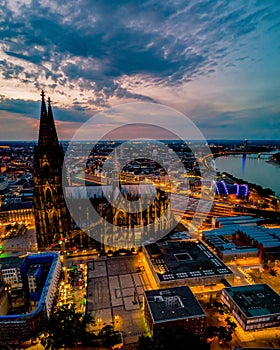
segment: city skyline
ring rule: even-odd
[[[42,88],[52,97],[59,139],[71,139],[75,131],[88,119],[107,108],[130,102],[150,102],[159,103],[175,109],[189,117],[208,139],[279,139],[279,99],[279,65],[280,47],[278,38],[280,26],[278,21],[280,5],[276,0],[268,4],[258,1],[251,1],[247,4],[237,1],[229,3],[208,1],[170,2],[141,2],[137,3],[123,2],[119,4],[113,2],[91,3],[82,0],[76,3],[68,2],[59,6],[57,2],[1,1],[2,13],[1,25],[2,29],[0,71],[1,94],[0,99],[1,140],[36,140],[39,122],[40,92]],[[96,126],[101,130],[105,126],[104,120],[96,118]],[[115,124],[114,116],[105,123]],[[132,116],[128,114],[126,123],[131,123]]]

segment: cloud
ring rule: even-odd
[[[269,139],[267,140],[279,139],[280,129],[279,123],[280,113],[280,106],[270,105],[272,106],[250,108],[236,111],[230,111],[230,110],[219,113],[213,110],[202,112],[203,117],[200,116],[196,118],[196,124],[202,131],[207,139],[216,138],[219,134],[218,138],[225,139],[254,138],[252,139]]]
[[[0,113],[7,112],[13,115],[17,115],[18,118],[22,118],[25,116],[31,119],[35,119],[39,120],[40,114],[41,102],[39,101],[26,100],[16,99],[8,99],[1,95],[0,98],[1,104],[0,109]],[[80,106],[73,103],[72,108],[70,109],[55,107],[57,106],[53,105],[53,110],[56,121],[68,121],[77,122],[81,123],[93,116],[92,110],[88,110]],[[3,119],[1,122],[3,126],[4,124]],[[2,119],[1,114],[0,115],[0,120]]]
[[[40,106],[38,102],[30,101],[25,101],[18,99],[8,99],[3,96],[2,95],[1,104],[1,111],[4,111],[23,115],[28,116],[31,118],[38,118],[38,114],[37,116],[35,115],[40,113]]]
[[[0,0],[0,28],[1,32],[0,49],[0,85],[5,86],[10,84],[4,95],[15,99],[7,99],[0,105],[0,110],[13,113],[21,113],[33,119],[38,116],[38,102],[24,101],[12,92],[12,87],[23,86],[35,92],[44,87],[54,98],[57,103],[55,113],[56,119],[61,122],[83,122],[99,111],[118,103],[134,100],[150,102],[174,101],[174,104],[185,105],[182,109],[186,109],[187,99],[178,101],[179,90],[185,86],[191,90],[195,82],[211,79],[222,72],[225,80],[235,72],[234,83],[237,87],[246,67],[250,71],[253,61],[256,65],[255,72],[261,67],[257,73],[264,71],[260,65],[263,59],[265,67],[269,67],[269,49],[266,57],[263,48],[269,46],[270,41],[279,37],[279,18],[280,4],[278,0],[267,3],[260,1],[245,2],[241,0],[231,1],[191,0],[139,1],[115,1],[109,0],[100,2],[88,0],[67,1],[49,0]],[[227,129],[229,121],[236,126],[237,115],[224,114],[220,107],[212,103],[212,114],[202,107],[204,118],[197,116],[199,124],[210,113],[222,129]],[[220,81],[220,94],[228,96],[224,91],[225,83]],[[252,90],[249,79],[247,85],[248,97]],[[236,104],[236,110],[244,111],[244,106]]]
[[[159,4],[152,1],[136,2],[123,1],[119,2],[105,1],[101,3],[84,0],[65,2],[61,5],[56,1],[36,1],[20,2],[15,6],[9,1],[1,0],[2,8],[6,8],[1,24],[2,32],[2,50],[8,57],[20,60],[23,65],[2,65],[3,77],[8,80],[22,71],[21,83],[32,82],[37,88],[42,83],[37,81],[45,75],[45,85],[62,90],[65,84],[73,84],[77,89],[90,90],[96,97],[93,102],[97,105],[105,105],[111,96],[147,100],[151,97],[134,93],[121,86],[120,80],[124,76],[133,76],[137,74],[152,84],[177,85],[202,75],[214,73],[217,61],[229,55],[234,44],[256,29],[260,20],[271,20],[274,11],[269,7],[263,5],[256,9],[237,1],[238,5],[232,6],[225,2],[201,1],[179,2],[167,1]],[[33,71],[26,70],[25,61],[33,65]]]

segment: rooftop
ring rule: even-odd
[[[189,241],[167,241],[163,243],[153,243],[145,246],[145,248],[148,253],[154,269],[160,281],[164,281],[180,279],[185,279],[199,277],[221,276],[222,279],[227,274],[232,274],[231,270],[215,255],[200,241],[195,241],[191,240]]]
[[[238,223],[242,224],[251,223],[256,223],[262,220],[259,218],[254,217],[250,216],[246,215],[248,216],[243,215],[245,216],[233,216],[221,217],[217,217],[215,220],[223,225],[227,225],[233,223]]]
[[[35,253],[27,256],[24,260],[21,266],[21,270],[26,272],[30,265],[35,265],[39,263],[41,264],[45,263],[49,263],[51,264],[48,270],[46,279],[45,284],[42,291],[41,296],[36,309],[31,312],[32,313],[22,314],[8,315],[0,316],[0,329],[1,327],[1,323],[14,322],[18,322],[20,316],[21,321],[30,318],[34,316],[39,312],[45,308],[47,313],[48,318],[50,314],[50,305],[48,305],[49,300],[47,300],[49,290],[52,286],[54,273],[58,266],[60,270],[60,257],[58,253],[54,252],[44,252],[42,253]]]
[[[149,306],[152,317],[154,322],[164,322],[173,320],[184,319],[191,317],[200,316],[206,316],[204,311],[195,297],[188,286],[183,286],[181,287],[177,287],[165,289],[153,290],[145,291],[145,297]]]
[[[266,284],[258,284],[254,285],[250,285],[225,288],[224,290],[238,306],[247,317],[265,316],[271,314],[276,314],[280,313],[280,297],[271,287]]]
[[[66,198],[73,199],[81,199],[96,198],[98,199],[107,197],[114,192],[113,185],[105,185],[101,186],[90,186],[84,187],[86,186],[67,187],[65,188]],[[155,187],[151,184],[142,184],[138,185],[121,185],[121,194],[129,193],[134,196],[151,196],[151,194],[155,195],[156,193]]]
[[[5,269],[18,268],[22,265],[23,261],[23,259],[16,256],[17,257],[9,257],[1,258],[0,261],[0,270]]]
[[[214,246],[221,251],[225,251],[231,249],[242,249],[252,247],[258,244],[266,248],[275,248],[280,246],[280,228],[268,228],[261,226],[251,226],[229,225],[219,229],[215,229],[210,231],[203,231],[203,235],[209,243],[210,243]],[[238,246],[234,247],[224,245],[230,243],[237,243],[233,236],[240,233],[243,234],[239,238],[239,242]],[[242,238],[244,235],[250,238],[251,244]],[[243,242],[243,246],[241,248],[240,244],[241,240]]]

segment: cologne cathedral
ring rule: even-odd
[[[103,186],[71,187],[66,188],[67,203],[76,208],[76,222],[90,237],[99,242],[101,251],[109,252],[108,250],[115,251],[119,249],[124,249],[129,250],[133,248],[138,249],[143,244],[157,241],[170,232],[173,227],[174,219],[170,208],[168,196],[163,191],[155,189],[153,185],[145,184],[141,185],[129,184],[123,185],[117,190],[113,184]],[[143,202],[143,211],[141,207],[135,212],[129,208],[123,211],[121,203],[124,198],[132,203],[141,198]],[[104,220],[93,219],[92,210],[96,211],[98,217]],[[149,206],[151,192],[154,192],[155,198]],[[110,204],[112,199],[114,204]],[[89,203],[91,204],[92,208],[90,208]]]
[[[42,90],[40,122],[38,144],[35,148],[34,153],[34,207],[37,241],[39,249],[48,249],[63,241],[65,249],[75,246],[84,248],[96,246],[101,251],[108,252],[108,250],[131,249],[139,247],[145,242],[156,241],[169,232],[173,226],[174,219],[170,207],[170,202],[167,194],[150,184],[125,184],[116,189],[116,181],[104,186],[68,186],[63,192],[62,175],[64,155],[62,146],[58,140],[50,99],[48,99],[48,108],[45,102],[45,95]],[[152,203],[134,213],[121,210],[119,205],[124,198],[132,203],[140,198],[145,202],[145,197],[148,198],[154,191],[154,199]],[[92,208],[103,220],[94,223],[92,219]],[[76,215],[72,219],[68,207],[75,208]],[[111,205],[108,199],[113,198],[115,205]]]
[[[64,198],[62,184],[62,169],[64,156],[62,147],[59,143],[54,122],[50,99],[48,99],[48,109],[46,105],[44,92],[42,90],[42,96],[40,120],[38,143],[35,147],[34,152],[34,170],[33,174],[34,180],[34,208],[36,231],[38,249],[46,249],[61,240],[65,240],[70,234],[73,225]]]

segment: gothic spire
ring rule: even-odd
[[[51,100],[49,96],[48,99],[48,114],[49,118],[52,118],[53,119],[52,107],[51,106]]]
[[[40,124],[39,133],[38,145],[41,146],[54,147],[58,146],[58,139],[55,126],[53,115],[52,111],[50,98],[48,98],[48,112],[46,107],[45,98],[44,100],[45,94],[43,90],[42,90],[41,94],[42,98],[41,107]]]
[[[41,119],[44,118],[46,118],[47,114],[47,111],[44,96],[45,98],[45,94],[43,89],[41,92],[42,101],[41,104]]]
[[[51,128],[51,133],[50,138],[51,136],[51,141],[56,145],[58,145],[59,144],[57,134],[55,125],[54,120],[51,104],[51,100],[49,96],[48,99],[48,116],[49,124]]]

